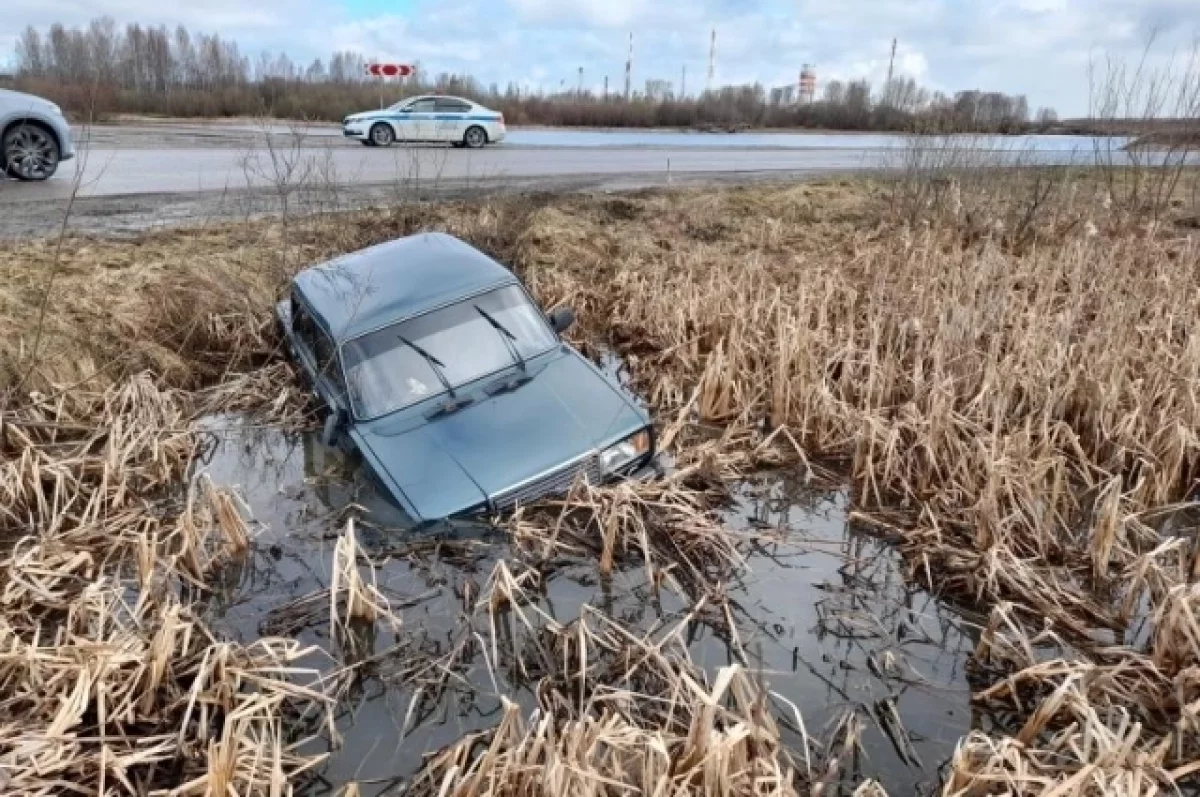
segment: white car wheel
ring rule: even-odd
[[[10,174],[24,181],[37,181],[46,180],[54,174],[59,164],[60,152],[58,144],[50,133],[39,124],[21,123],[16,126],[5,135],[3,141],[3,160]]]
[[[466,147],[471,148],[482,148],[487,142],[488,137],[486,131],[481,127],[476,125],[468,128],[464,135],[463,142]]]
[[[371,142],[377,146],[386,147],[391,145],[395,140],[395,133],[392,127],[388,124],[380,122],[372,126],[369,133]]]

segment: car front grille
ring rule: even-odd
[[[583,458],[498,495],[493,500],[493,506],[496,511],[508,511],[519,505],[525,505],[543,497],[555,495],[562,495],[568,492],[578,477],[583,476],[590,484],[599,485],[603,480],[599,460],[595,455]]]

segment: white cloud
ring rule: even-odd
[[[577,21],[585,24],[606,27],[626,26],[645,13],[652,5],[646,0],[510,0],[510,4],[523,22],[544,22]]]

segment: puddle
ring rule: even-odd
[[[738,485],[734,505],[723,513],[731,529],[780,529],[779,542],[761,545],[749,558],[751,571],[729,588],[742,646],[773,691],[796,704],[813,736],[849,708],[858,708],[865,727],[857,777],[877,777],[893,795],[934,792],[938,770],[972,722],[964,662],[974,643],[972,627],[925,592],[905,586],[900,562],[887,545],[848,525],[845,493],[812,490],[777,474],[761,474]],[[236,418],[213,418],[207,425],[216,441],[203,466],[219,484],[236,485],[261,525],[250,556],[223,572],[208,605],[216,630],[248,642],[265,633],[286,633],[333,651],[323,601],[312,612],[280,612],[280,608],[327,586],[345,506],[377,504],[369,482],[350,470],[343,455],[321,445],[314,435],[293,435],[247,426]],[[333,753],[310,794],[331,794],[348,781],[358,782],[364,795],[381,794],[415,772],[424,756],[472,731],[492,727],[500,715],[499,691],[531,708],[535,703],[529,687],[498,668],[496,685],[477,651],[464,675],[476,691],[464,688],[408,716],[413,690],[396,683],[403,657],[383,655],[339,710],[338,729],[345,743]],[[386,559],[377,570],[379,586],[403,617],[405,642],[439,654],[452,644],[467,595],[478,594],[497,559],[510,558],[506,537],[479,526],[456,526],[451,540],[361,529],[360,542]],[[677,601],[654,601],[640,566],[617,572],[609,582],[598,580],[593,564],[579,563],[557,569],[548,580],[539,606],[560,621],[570,621],[585,602],[631,625],[643,627],[680,617],[686,609]],[[698,626],[689,646],[696,663],[713,670],[736,659],[728,643],[705,626]],[[879,725],[892,700],[913,742],[910,751],[901,751]],[[381,625],[376,639],[366,641],[368,655],[386,652],[398,639]]]

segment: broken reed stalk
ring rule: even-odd
[[[551,551],[571,554],[589,553],[598,557],[600,573],[607,578],[619,562],[633,562],[645,568],[647,582],[656,590],[665,583],[694,600],[713,592],[719,585],[746,569],[746,562],[738,550],[739,536],[724,527],[713,511],[707,494],[685,487],[679,478],[641,482],[630,481],[596,487],[581,480],[564,499],[544,502],[507,520],[507,525],[518,545],[544,557]]]
[[[642,794],[694,794],[709,797],[751,795],[796,795],[802,778],[779,736],[779,729],[766,706],[770,698],[739,664],[719,669],[711,683],[689,660],[684,639],[690,618],[652,638],[639,636],[585,606],[580,618],[566,627],[547,627],[537,634],[545,643],[545,669],[537,691],[540,706],[527,720],[519,706],[504,698],[502,718],[495,729],[470,735],[429,757],[407,791],[411,797],[491,795],[553,795],[615,791]]]
[[[1097,795],[1171,793],[1200,770],[1200,608],[1200,593],[1195,586],[1179,586],[1159,605],[1154,618],[1154,631],[1149,654],[1116,645],[1082,653],[1049,629],[1030,637],[1011,602],[995,606],[975,653],[973,665],[995,683],[973,695],[973,702],[991,712],[1012,735],[993,739],[976,731],[961,741],[953,759],[943,795],[990,793],[1000,788],[1018,794]]]
[[[384,619],[394,629],[400,628],[400,618],[392,610],[386,596],[378,589],[373,565],[362,554],[356,537],[354,519],[350,518],[335,545],[331,580],[329,590],[330,633],[336,638],[350,634],[353,628],[360,625],[372,626],[380,619]],[[361,571],[365,567],[368,573],[368,579],[363,578]]]
[[[290,793],[293,783],[324,757],[302,752],[290,719],[330,703],[319,687],[319,674],[298,664],[316,651],[290,640],[267,638],[246,646],[215,639],[194,607],[178,597],[195,591],[221,562],[242,555],[250,544],[248,527],[236,498],[201,473],[182,496],[177,493],[200,445],[187,395],[160,388],[148,375],[139,375],[100,394],[69,393],[53,399],[34,398],[0,420],[0,529],[15,538],[0,562],[0,762],[6,792],[48,796],[62,793],[66,783],[90,793],[139,795],[167,789],[178,795],[276,795]]]

